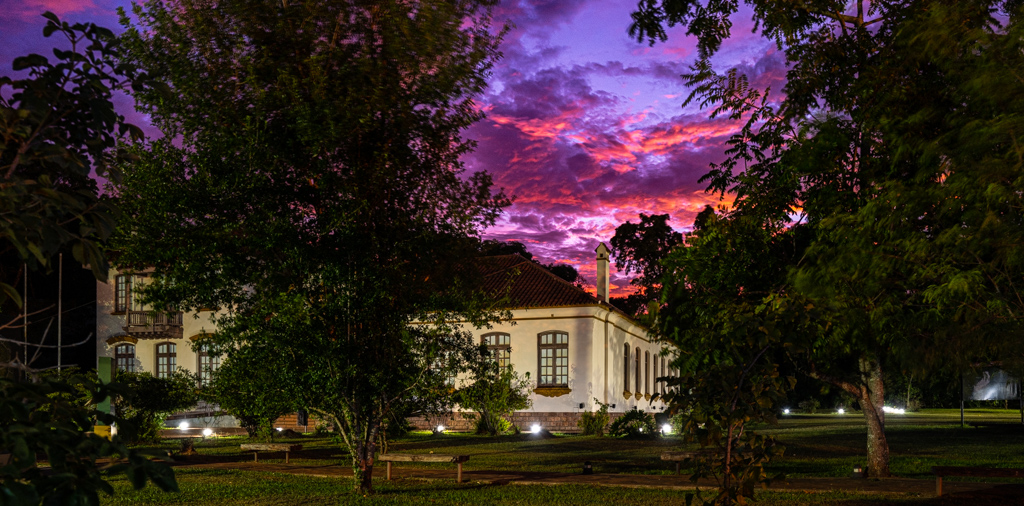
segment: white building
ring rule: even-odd
[[[510,295],[512,318],[489,329],[474,330],[474,338],[490,346],[499,360],[510,361],[517,373],[529,372],[534,385],[531,394],[533,408],[516,414],[514,422],[524,429],[535,422],[553,431],[574,431],[580,412],[597,410],[595,400],[610,405],[610,413],[621,413],[636,407],[647,412],[661,412],[665,405],[654,397],[666,388],[657,378],[669,375],[669,357],[663,353],[663,344],[652,342],[646,330],[609,303],[609,251],[603,243],[597,247],[597,297],[553,275],[538,264],[515,254],[484,258],[485,289]],[[97,296],[97,357],[112,357],[117,368],[151,372],[160,377],[180,366],[205,377],[219,365],[219,359],[193,350],[191,342],[214,328],[211,310],[195,314],[168,313],[155,315],[134,303],[130,288],[144,281],[146,274],[133,276],[111,275],[112,284],[99,284]],[[456,415],[440,421],[453,429],[468,429],[468,422]],[[414,420],[415,426],[433,427],[439,420]]]

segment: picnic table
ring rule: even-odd
[[[386,474],[387,480],[392,480],[392,462],[432,462],[453,463],[457,464],[457,483],[462,483],[462,464],[469,460],[469,455],[439,454],[412,454],[389,453],[378,455],[377,460],[386,462],[387,466]]]
[[[285,454],[285,464],[289,463],[289,454],[293,451],[297,451],[302,449],[302,445],[296,445],[284,443],[250,443],[240,445],[242,451],[252,451],[254,456],[254,462],[258,462],[258,453],[261,451],[283,451]]]

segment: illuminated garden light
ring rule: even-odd
[[[905,414],[905,409],[901,408],[896,408],[888,406],[884,406],[882,410],[886,413],[895,414]]]
[[[209,437],[213,435],[213,430],[210,428],[206,428],[202,431],[202,435],[205,437]]]
[[[178,430],[182,430],[182,431],[186,430],[190,427],[189,426],[188,422],[184,421],[182,421],[177,425]]]
[[[664,424],[662,427],[662,433],[666,435],[672,434],[671,433],[671,425],[669,424]]]
[[[531,433],[534,434],[539,434],[541,431],[541,427],[539,424],[535,423],[531,426]]]
[[[788,408],[784,408],[783,410],[783,414],[790,414],[790,409]]]
[[[837,413],[841,415],[845,414],[845,410],[842,408],[838,408]]]
[[[443,433],[445,430],[445,426],[441,425],[438,425],[435,430],[435,432],[439,433]]]

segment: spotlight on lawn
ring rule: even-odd
[[[842,415],[845,414],[845,410],[842,408],[838,408],[836,413]]]
[[[783,408],[783,414],[790,414],[790,410],[789,408],[785,408],[784,410]]]
[[[435,428],[435,432],[438,433],[444,433],[445,429],[445,426],[441,425],[439,425]]]
[[[882,410],[886,413],[893,414],[901,414],[899,415],[905,414],[905,409],[886,406],[884,406]]]
[[[275,428],[276,431],[281,432],[284,430],[282,427],[279,427]]]
[[[541,431],[541,427],[539,424],[535,423],[531,425],[531,433],[534,434],[539,434]]]
[[[188,422],[182,421],[177,425],[178,430],[182,430],[182,431],[186,430],[190,427],[189,426]]]
[[[661,427],[663,435],[667,435],[671,434],[671,425],[669,424],[665,424]]]
[[[213,435],[213,430],[210,428],[206,428],[202,431],[202,435],[205,437],[209,437]]]

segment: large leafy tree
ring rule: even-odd
[[[744,123],[731,141],[726,160],[704,176],[710,191],[736,194],[732,219],[753,220],[767,230],[782,230],[798,212],[812,238],[804,254],[796,259],[773,293],[813,304],[822,322],[808,342],[793,346],[804,334],[794,329],[779,340],[809,375],[833,384],[857,397],[868,424],[869,475],[889,475],[885,429],[883,363],[891,359],[920,366],[995,358],[1019,358],[1019,350],[1006,354],[1007,337],[1020,335],[1019,300],[1010,280],[1020,276],[1020,159],[1015,136],[1022,119],[1012,98],[1021,92],[1021,82],[1009,77],[1020,65],[1017,3],[1011,2],[838,3],[825,1],[790,4],[749,1],[758,29],[782,48],[790,65],[783,98],[773,103],[767,90],[756,90],[734,70],[717,75],[709,61],[731,32],[729,17],[737,11],[739,3],[643,0],[634,15],[633,34],[649,41],[664,40],[666,27],[680,23],[698,38],[699,60],[686,80],[695,90],[689,99]],[[1001,8],[1004,22],[992,17]]]
[[[668,225],[669,215],[648,215],[641,213],[639,224],[628,221],[618,226],[611,241],[611,254],[615,259],[617,267],[627,274],[635,273],[635,277],[629,283],[635,287],[635,293],[625,298],[616,300],[629,313],[635,315],[642,311],[649,302],[658,300],[660,296],[661,282],[664,275],[664,269],[661,262],[675,246],[682,242],[682,235],[674,230]]]
[[[51,57],[35,54],[14,58],[13,71],[25,71],[20,79],[0,75],[0,258],[0,310],[23,304],[11,281],[32,271],[49,269],[55,255],[68,247],[77,261],[91,268],[98,280],[107,278],[104,243],[113,231],[116,209],[99,196],[93,174],[116,177],[109,167],[126,154],[118,145],[128,133],[140,133],[113,110],[112,94],[139,84],[144,77],[116,60],[120,49],[111,31],[93,24],[69,24],[47,11],[44,35],[64,38]],[[0,468],[0,503],[18,505],[57,504],[99,505],[101,492],[113,495],[113,488],[107,481],[111,475],[124,473],[136,489],[151,481],[164,490],[178,491],[172,468],[127,447],[119,436],[110,440],[93,433],[93,425],[121,421],[95,407],[115,394],[130,395],[124,385],[105,385],[95,377],[66,369],[59,374],[41,374],[24,358],[0,362],[0,367],[22,371],[26,380],[19,382],[0,376],[0,447],[9,459]],[[0,321],[0,330],[14,323]]]
[[[0,253],[6,260],[18,259],[0,266],[0,305],[9,299],[21,306],[20,294],[11,286],[27,266],[29,270],[49,269],[51,261],[62,248],[70,248],[75,260],[90,267],[98,279],[106,280],[108,261],[102,251],[104,242],[114,230],[115,209],[98,195],[98,186],[93,176],[118,178],[115,161],[128,155],[118,143],[130,134],[139,139],[142,131],[128,123],[114,110],[113,95],[140,85],[144,78],[131,67],[117,61],[120,50],[109,29],[90,24],[68,24],[47,11],[44,35],[67,39],[60,44],[67,49],[54,48],[52,57],[34,54],[13,59],[13,71],[22,71],[23,78],[0,76]]]
[[[356,487],[369,491],[381,421],[438,391],[475,351],[456,322],[480,322],[488,317],[488,306],[473,297],[475,271],[465,259],[477,253],[478,231],[493,221],[507,201],[484,172],[465,176],[459,157],[474,146],[460,132],[482,116],[471,98],[482,90],[503,29],[491,25],[491,1],[470,0],[407,2],[353,1],[298,2],[232,0],[220,2],[156,1],[134,6],[133,17],[123,16],[128,59],[167,85],[137,94],[138,104],[164,133],[164,138],[150,143],[114,190],[129,216],[122,230],[122,269],[153,267],[158,274],[145,292],[150,302],[188,309],[219,307],[226,312],[211,343],[223,349],[256,343],[278,352],[277,379],[302,394],[296,400],[336,426],[354,458]]]

